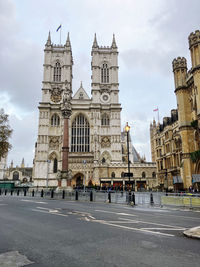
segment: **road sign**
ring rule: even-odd
[[[86,165],[87,161],[86,163],[86,160],[83,160],[83,164]]]
[[[124,173],[124,177],[133,177],[133,173]]]

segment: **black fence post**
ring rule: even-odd
[[[128,199],[129,205],[131,202],[131,191],[129,191]]]
[[[10,194],[11,192],[11,197],[13,194],[13,190],[11,190]]]
[[[19,196],[19,188],[17,191],[17,196]]]
[[[78,191],[76,189],[75,196],[75,200],[78,200]]]
[[[62,199],[65,199],[65,190],[63,190],[62,193]]]
[[[0,187],[0,196],[2,194],[1,189]]]
[[[5,189],[5,196],[7,193],[7,189]]]
[[[26,196],[26,188],[24,191],[24,196]]]
[[[44,193],[43,188],[41,191],[41,196],[43,199]]]
[[[133,191],[132,198],[133,205],[135,205],[135,195]]]
[[[90,201],[93,201],[93,193],[94,192],[90,191]]]
[[[54,192],[52,188],[51,193],[51,198],[55,197],[54,196]]]
[[[110,204],[111,202],[111,192],[108,192],[108,198]]]
[[[34,197],[35,191],[34,193],[34,188],[32,192],[32,197]]]
[[[153,205],[154,203],[153,198],[153,194],[151,192],[150,197],[150,204]]]

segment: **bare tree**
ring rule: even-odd
[[[4,113],[4,110],[2,109],[0,109],[0,158],[3,157],[5,157],[8,152],[11,148],[11,145],[8,140],[11,135],[13,130],[11,129],[9,124],[8,115]]]

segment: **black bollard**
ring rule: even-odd
[[[111,202],[111,194],[112,193],[108,192],[108,198],[110,204]]]
[[[78,200],[78,191],[76,189],[75,196],[75,200]]]
[[[65,190],[63,190],[62,193],[62,199],[66,198],[65,197]]]
[[[90,201],[93,201],[93,193],[94,192],[90,191]]]
[[[13,190],[11,190],[11,197],[13,194]]]
[[[131,191],[129,191],[128,201],[130,205],[131,202]]]
[[[24,191],[24,196],[26,196],[26,188]]]
[[[135,204],[135,195],[133,191],[132,198],[132,202],[134,206]]]
[[[153,194],[151,192],[150,197],[150,204],[153,205],[154,203],[153,198]]]
[[[5,189],[5,196],[7,193],[7,189]]]
[[[51,198],[55,197],[54,196],[54,192],[52,188],[51,193]]]
[[[19,190],[17,190],[17,196],[19,196]]]
[[[0,187],[0,196],[2,194],[1,189]]]
[[[44,193],[43,188],[41,191],[41,196],[43,199]]]
[[[32,192],[32,197],[34,197],[34,192],[35,194],[34,190],[34,188]]]

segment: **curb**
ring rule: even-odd
[[[193,228],[192,228],[183,232],[184,235],[190,238],[200,239],[200,227],[195,227]]]

